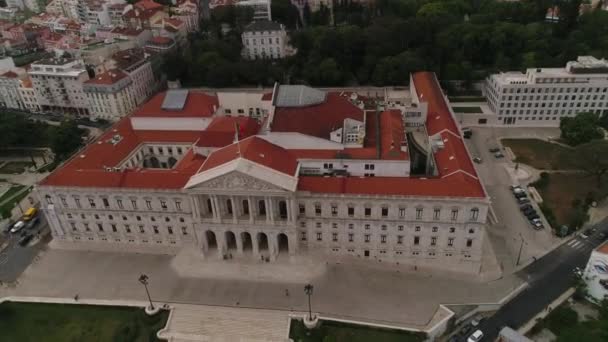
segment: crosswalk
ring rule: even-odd
[[[585,241],[585,240],[574,239],[570,241],[566,244],[569,248],[575,249],[581,251],[586,251],[591,250],[595,247],[593,245]]]

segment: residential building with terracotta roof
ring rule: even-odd
[[[118,69],[127,74],[132,81],[133,96],[136,106],[139,106],[152,96],[162,85],[160,76],[155,72],[152,64],[156,57],[141,48],[133,48],[120,51],[115,53],[107,64],[109,69]]]
[[[132,112],[137,105],[134,93],[133,81],[128,74],[118,69],[112,69],[97,75],[84,83],[83,90],[89,103],[90,117],[93,120],[103,119],[109,121],[116,121]]]
[[[323,255],[329,260],[365,260],[387,263],[396,268],[412,266],[478,275],[480,271],[486,223],[490,203],[465,146],[460,129],[434,74],[422,71],[412,75],[409,94],[414,97],[405,105],[393,105],[387,101],[379,101],[375,110],[366,109],[357,94],[350,92],[327,92],[303,86],[276,85],[271,93],[258,93],[235,103],[236,94],[206,93],[194,90],[176,89],[158,94],[59,167],[35,187],[56,243],[93,249],[175,254],[184,248],[194,248],[207,258],[232,259],[253,262],[289,260],[289,256]],[[253,118],[257,105],[261,113]]]

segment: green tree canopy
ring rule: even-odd
[[[580,113],[573,117],[563,117],[560,123],[561,137],[567,144],[574,146],[589,142],[592,140],[603,138],[603,132],[599,126],[599,116],[594,113],[586,112],[584,113]]]

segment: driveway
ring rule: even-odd
[[[493,212],[497,221],[488,227],[488,236],[503,268],[506,273],[518,266],[517,262],[519,257],[519,265],[525,264],[541,256],[556,246],[561,240],[553,235],[549,228],[538,231],[534,230],[520,211],[518,206],[508,186],[518,183],[506,169],[515,167],[513,163],[507,158],[496,159],[489,151],[490,148],[497,147],[502,148],[499,139],[504,138],[529,138],[533,137],[543,139],[556,136],[560,131],[552,128],[473,128],[473,137],[465,141],[472,156],[482,157],[483,163],[474,165],[491,199]]]

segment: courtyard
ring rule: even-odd
[[[139,342],[158,341],[155,334],[165,326],[169,315],[168,311],[162,311],[158,314],[153,316],[147,316],[142,308],[64,304],[5,302],[0,305],[0,340],[5,341],[35,342],[42,341],[48,342],[95,341],[128,341]]]

